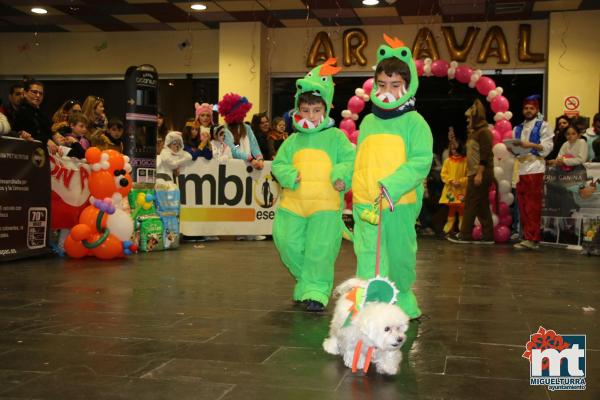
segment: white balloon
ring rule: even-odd
[[[341,116],[344,118],[350,118],[352,114],[353,113],[349,110],[344,110],[341,112]]]
[[[505,193],[501,194],[500,198],[500,202],[501,201],[505,203],[509,206],[510,206],[513,204],[514,200],[514,196],[510,191],[509,193]]]
[[[496,178],[497,179],[502,179],[504,175],[504,170],[499,166],[495,166],[494,169],[494,175]]]
[[[503,88],[499,86],[496,89],[496,91],[497,95],[501,95],[503,92]]]
[[[477,226],[480,226],[481,224],[478,218],[476,217],[474,224]]]
[[[500,112],[496,113],[494,117],[494,121],[499,121],[504,119],[504,113]]]
[[[361,97],[365,94],[365,93],[364,89],[360,88],[356,88],[355,91],[356,96]]]
[[[498,182],[498,190],[501,195],[503,194],[510,193],[511,191],[511,185],[509,181],[507,180],[502,180]]]
[[[432,63],[432,59],[430,58],[425,58],[424,60],[424,64],[427,65],[431,65]]]
[[[503,143],[498,143],[492,149],[495,156],[502,159],[509,153],[505,144]]]
[[[508,111],[504,113],[504,116],[506,120],[508,120],[512,119],[513,115],[512,112]]]
[[[364,97],[362,97],[365,102],[368,102],[370,100],[370,96],[366,94],[364,95],[362,96]]]
[[[117,237],[119,240],[124,241],[130,240],[133,234],[134,227],[133,222],[130,216],[124,211],[120,209],[116,209],[114,214],[108,216],[107,221],[107,228],[109,229],[110,233]]]
[[[450,66],[454,69],[456,69],[458,66],[459,65],[457,61],[452,61],[450,64]]]
[[[424,65],[423,69],[424,73],[428,73],[431,72],[431,65]]]
[[[471,80],[468,85],[470,88],[474,88],[476,85],[476,81]]]
[[[494,227],[499,223],[499,219],[497,215],[496,214],[492,214],[493,225]]]
[[[355,121],[357,121],[359,118],[358,114],[354,113],[351,114],[351,119]]]

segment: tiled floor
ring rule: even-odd
[[[187,244],[177,251],[137,255],[126,260],[109,262],[50,259],[27,260],[0,265],[0,398],[71,399],[397,399],[600,399],[600,311],[585,313],[581,307],[590,306],[600,309],[600,260],[564,250],[544,248],[537,253],[518,253],[504,246],[483,247],[454,245],[442,240],[420,239],[416,292],[426,318],[411,325],[400,376],[352,375],[337,358],[324,353],[319,346],[326,334],[330,315],[311,315],[293,307],[290,299],[292,280],[281,265],[272,242],[222,242],[205,244],[203,249]],[[526,340],[540,325],[564,333],[587,333],[587,391],[555,393],[529,385],[529,363],[521,357]],[[337,263],[336,282],[352,275],[355,262],[350,244],[345,243]]]

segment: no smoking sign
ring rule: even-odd
[[[571,111],[576,110],[579,108],[580,102],[579,98],[575,96],[569,96],[565,98],[564,105],[566,110],[570,110]]]

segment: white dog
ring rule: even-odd
[[[375,364],[378,373],[393,375],[398,373],[402,355],[400,349],[406,338],[405,334],[409,324],[409,318],[398,306],[380,302],[368,302],[358,312],[348,325],[344,326],[354,302],[347,298],[347,294],[356,287],[366,287],[367,282],[356,278],[352,278],[339,285],[334,291],[334,295],[339,295],[330,327],[329,337],[323,343],[323,347],[326,352],[335,355],[342,355],[346,366],[352,368],[357,343],[362,340],[362,345],[356,368],[365,370],[365,364],[369,347],[373,348],[370,361]]]

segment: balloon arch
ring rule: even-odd
[[[494,118],[495,124],[491,130],[493,141],[493,149],[495,161],[494,173],[497,184],[491,186],[489,196],[494,224],[494,236],[496,242],[503,243],[509,240],[512,222],[509,207],[514,203],[514,196],[511,192],[512,173],[514,164],[514,158],[508,150],[503,140],[512,139],[512,125],[510,121],[513,115],[509,110],[509,100],[503,96],[503,88],[496,85],[490,77],[484,76],[480,69],[473,69],[466,65],[459,65],[456,61],[448,62],[444,60],[433,61],[429,58],[415,60],[418,76],[431,77],[446,77],[457,81],[477,90],[481,95],[485,96],[490,105],[491,110],[495,113]],[[355,89],[355,95],[348,100],[347,107],[341,114],[343,119],[338,126],[354,145],[357,141],[360,131],[356,129],[356,122],[369,99],[374,82],[374,78],[368,78],[361,87]],[[475,240],[480,240],[482,236],[481,226],[477,220],[472,234]],[[496,202],[497,192],[499,196],[499,202],[496,208]],[[346,200],[350,200],[347,195]]]

